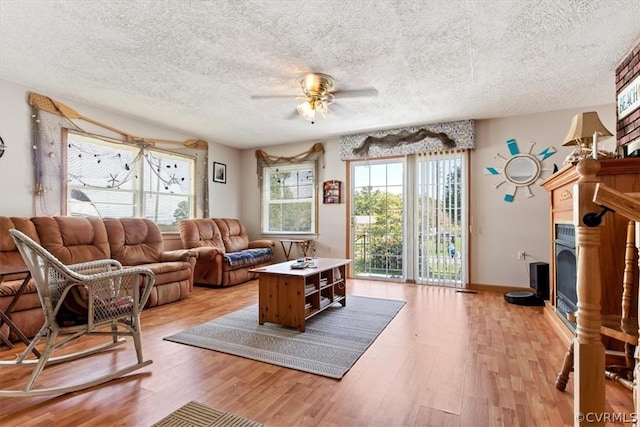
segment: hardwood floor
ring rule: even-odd
[[[193,400],[273,426],[554,426],[573,425],[573,377],[564,393],[556,390],[553,384],[566,349],[542,315],[542,308],[508,305],[499,292],[459,293],[452,289],[373,281],[349,280],[348,294],[405,300],[407,304],[343,379],[339,381],[221,353],[164,341],[164,337],[257,302],[257,281],[225,289],[197,288],[185,301],[146,310],[143,314],[144,352],[154,363],[135,374],[87,391],[65,396],[0,399],[0,426],[95,426],[100,425],[149,426],[183,405]],[[67,366],[52,367],[46,374],[60,381],[69,381],[134,359],[133,347],[126,344],[126,350],[91,358],[72,370]],[[607,381],[607,412],[629,414],[632,410],[632,394],[616,383]],[[2,367],[0,371],[0,387],[12,386],[25,371]],[[18,345],[13,351],[1,346],[0,357],[8,360],[23,347]]]

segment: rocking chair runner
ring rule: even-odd
[[[91,387],[120,377],[152,363],[152,360],[143,360],[141,337],[140,315],[154,284],[154,275],[149,269],[136,267],[124,269],[118,261],[108,259],[66,266],[29,237],[16,230],[9,230],[35,282],[45,317],[45,324],[22,353],[13,361],[0,361],[0,368],[10,366],[32,366],[33,372],[22,390],[0,388],[0,397],[31,396],[68,393]],[[35,388],[35,383],[45,367],[50,365],[74,360],[112,348],[126,341],[122,336],[132,336],[138,362],[92,380],[76,384],[50,388]],[[111,337],[110,342],[77,352],[53,356],[57,351],[85,335],[106,335]],[[42,338],[47,340],[39,358],[27,358]],[[75,321],[70,321],[70,313],[76,313]]]

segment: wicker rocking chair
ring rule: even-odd
[[[16,360],[0,362],[0,367],[17,366],[32,367],[31,375],[22,389],[0,389],[0,397],[32,396],[69,393],[95,386],[120,377],[150,364],[152,360],[143,360],[141,337],[140,314],[154,284],[154,274],[146,268],[123,268],[119,262],[109,259],[66,266],[26,235],[16,230],[9,230],[35,282],[45,317],[45,324]],[[48,388],[36,388],[35,384],[44,368],[50,365],[72,361],[110,349],[126,341],[122,336],[132,336],[138,362],[101,376],[74,384]],[[105,335],[112,338],[106,343],[74,353],[57,351],[86,335]],[[29,357],[31,353],[37,354],[36,347],[42,339],[46,341],[39,357]]]

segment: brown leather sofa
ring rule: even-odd
[[[198,253],[194,275],[194,283],[215,286],[230,286],[242,283],[252,279],[257,278],[257,274],[249,272],[249,270],[260,266],[272,264],[274,249],[274,242],[266,239],[250,241],[246,229],[240,220],[228,218],[207,218],[205,219],[188,219],[179,221],[179,229],[182,243],[184,248],[193,250]]]
[[[111,218],[57,216],[51,217],[17,218],[0,217],[0,264],[25,265],[8,231],[12,228],[18,229],[40,244],[66,265],[108,258],[116,259],[125,266],[145,266],[154,272],[156,280],[147,304],[150,307],[166,304],[185,298],[193,289],[193,274],[197,253],[185,250],[162,251],[162,235],[156,224],[146,219],[134,218],[119,219]],[[29,283],[24,293],[19,299],[10,316],[12,320],[27,337],[35,335],[43,323],[44,319],[34,283]],[[6,310],[22,281],[20,276],[6,278],[0,285],[0,308]],[[3,325],[0,331],[6,336],[9,327]],[[17,339],[12,333],[9,339]]]

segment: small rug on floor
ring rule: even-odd
[[[263,427],[263,424],[226,412],[218,410],[197,402],[193,401],[176,410],[151,427]]]
[[[258,325],[258,305],[253,305],[168,337],[163,338],[166,340],[231,354],[276,365],[338,379],[342,378],[380,334],[404,305],[404,301],[354,296],[348,295],[345,307],[335,304],[307,320],[304,333],[292,328],[269,323]]]

